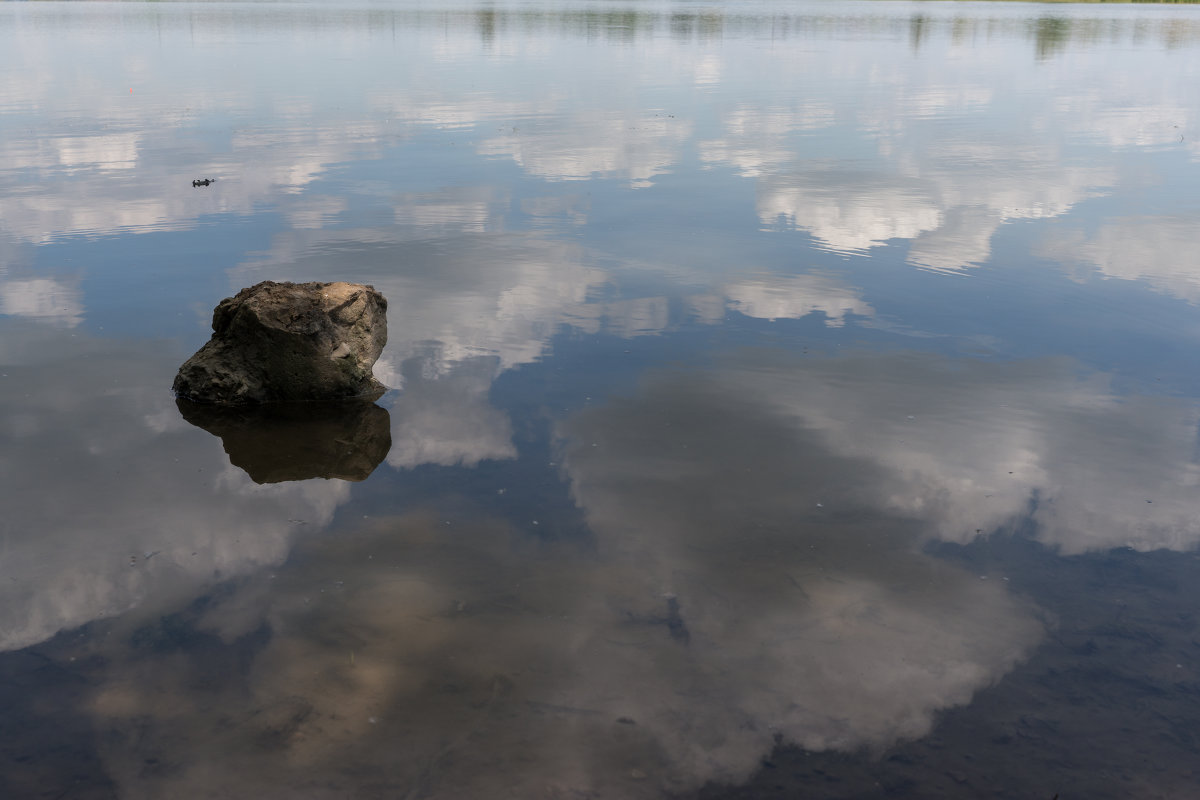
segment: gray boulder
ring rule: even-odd
[[[214,310],[212,339],[180,367],[172,388],[178,396],[201,403],[238,404],[333,400],[356,397],[375,399],[386,389],[372,375],[372,367],[386,343],[386,299],[371,286],[347,283],[293,283],[265,281],[221,301]]]

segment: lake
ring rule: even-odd
[[[351,0],[347,2],[1,3],[0,14],[0,796],[17,799],[674,798],[1190,798],[1200,778],[1200,8],[1187,5],[645,0]],[[390,390],[375,403],[323,409],[226,410],[178,404],[170,389],[177,367],[207,340],[218,301],[262,280],[367,282],[388,297],[388,343],[374,373]]]

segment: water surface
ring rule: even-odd
[[[1200,277],[1193,252],[1200,223],[1200,14],[1187,6],[904,2],[532,2],[11,3],[0,5],[0,691],[0,795],[16,798],[762,798],[1188,798],[1200,778],[1200,491]],[[212,415],[176,402],[169,390],[177,366],[206,340],[217,301],[264,279],[370,282],[389,298],[389,342],[375,373],[391,390],[377,404],[328,415]]]

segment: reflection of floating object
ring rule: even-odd
[[[177,405],[184,419],[220,438],[232,464],[242,469],[258,484],[321,478],[336,478],[349,481],[365,480],[386,456],[391,447],[390,414],[370,401],[327,403],[282,404],[232,407],[197,403],[179,397]]]
[[[204,186],[208,186],[212,183],[216,183],[216,179],[204,178],[206,179],[197,179],[192,181],[192,186],[195,187]]]

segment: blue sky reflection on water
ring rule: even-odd
[[[1197,781],[1196,547],[1200,539],[1200,279],[1194,261],[1200,150],[1200,18],[1189,7],[915,3],[531,4],[48,3],[0,5],[0,549],[0,671],[6,678],[0,795],[32,797],[666,797],[1183,797]],[[189,424],[168,391],[176,367],[207,338],[214,304],[261,279],[366,281],[389,297],[389,344],[375,371],[391,388],[354,445],[370,451],[390,425],[391,446],[370,478],[254,482],[227,427]]]

